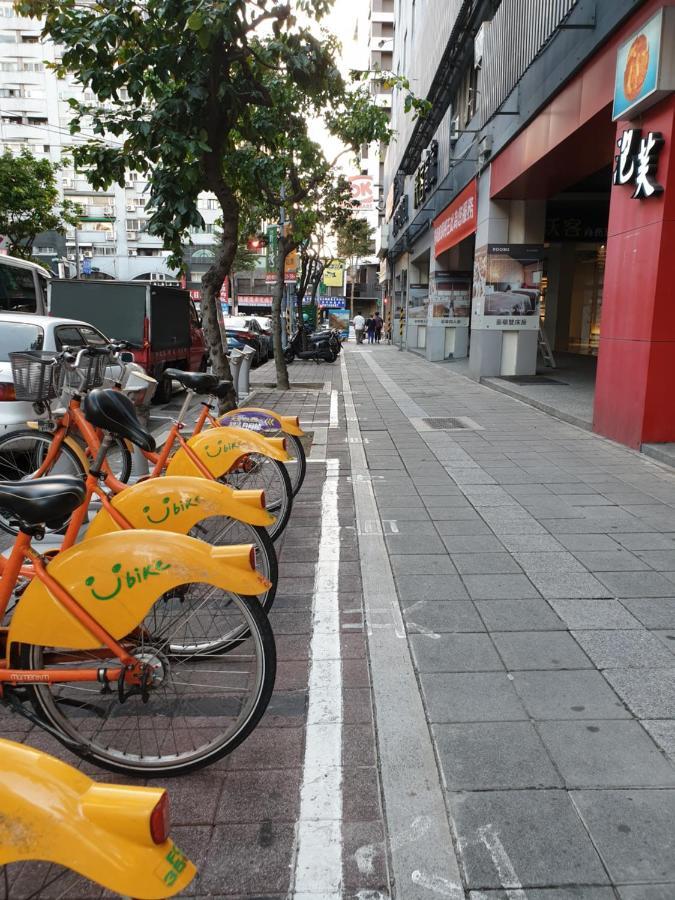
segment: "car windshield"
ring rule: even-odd
[[[224,319],[224,322],[226,330],[248,330],[248,320],[242,317],[229,317]]]
[[[9,362],[9,353],[14,351],[29,350],[41,350],[43,345],[44,337],[43,329],[36,325],[22,322],[0,322],[0,362]]]
[[[35,286],[32,270],[0,264],[0,311],[11,312],[36,313],[37,309],[37,302]]]

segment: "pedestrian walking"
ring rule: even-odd
[[[365,325],[366,327],[368,338],[368,343],[373,345],[375,337],[375,321],[373,317],[369,317],[366,321]]]
[[[375,342],[380,344],[384,322],[382,318],[378,312],[374,316],[375,334]]]
[[[355,331],[356,343],[360,345],[363,341],[364,331],[366,322],[363,316],[360,313],[354,316],[353,323]]]

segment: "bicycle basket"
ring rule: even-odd
[[[75,390],[85,392],[103,385],[105,378],[105,371],[107,366],[110,365],[110,357],[107,355],[84,356],[80,365],[76,368],[66,370],[66,382],[68,387]]]
[[[13,374],[15,392],[17,400],[36,402],[44,402],[55,399],[60,395],[63,386],[64,368],[62,362],[55,362],[55,352],[43,351],[15,351],[9,353],[10,361]]]

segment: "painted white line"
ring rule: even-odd
[[[412,871],[411,879],[414,884],[419,885],[427,890],[444,897],[449,897],[455,900],[464,900],[464,891],[460,883],[453,882],[438,876],[433,876],[419,870]]]
[[[340,651],[340,624],[338,594],[340,531],[338,509],[339,459],[326,459],[326,474],[321,501],[321,530],[318,559],[315,567],[306,740],[299,818],[297,825],[294,882],[290,894],[294,897],[340,897],[342,881],[342,757],[342,669]]]
[[[478,829],[478,837],[488,850],[494,863],[499,878],[508,900],[527,900],[527,896],[519,880],[513,864],[492,824],[488,824]]]
[[[329,423],[329,428],[338,428],[338,394],[337,390],[332,390],[330,400]]]

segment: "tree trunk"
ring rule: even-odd
[[[277,388],[281,390],[289,390],[288,372],[282,344],[281,306],[284,289],[285,259],[289,251],[288,239],[280,234],[278,241],[277,278],[273,291],[272,314],[272,325]]]

